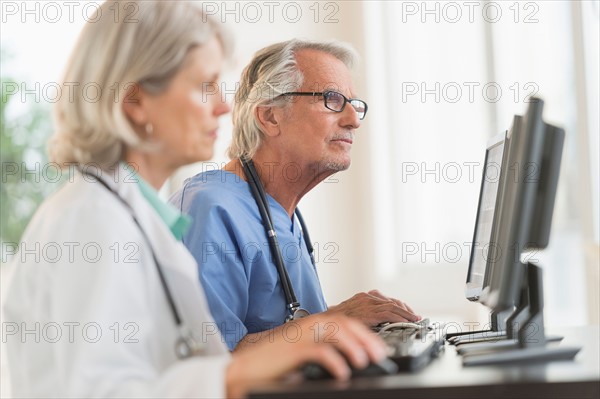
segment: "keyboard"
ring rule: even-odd
[[[428,365],[443,350],[445,341],[441,329],[435,329],[426,325],[418,326],[404,326],[394,327],[391,325],[381,328],[378,334],[386,343],[388,350],[388,357],[397,364],[399,371],[416,371]]]

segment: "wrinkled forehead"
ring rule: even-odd
[[[311,49],[300,50],[296,55],[299,70],[304,74],[304,81],[299,91],[309,91],[320,92],[328,90],[334,90],[352,98],[355,94],[351,71],[343,62],[331,54]]]

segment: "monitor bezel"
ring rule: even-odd
[[[475,252],[477,249],[477,236],[484,189],[486,182],[486,174],[488,166],[488,162],[490,151],[499,145],[503,144],[502,159],[500,169],[502,171],[507,151],[508,139],[508,130],[490,138],[486,145],[486,149],[479,194],[479,199],[478,203],[470,255],[465,288],[465,295],[468,300],[473,301],[478,301],[485,286],[488,278],[488,270],[490,262],[486,261],[486,265],[484,274],[484,278],[481,283],[476,283],[472,281],[473,264]],[[493,242],[493,236],[494,228],[497,222],[498,208],[501,197],[501,182],[499,179],[498,183],[498,188],[496,192],[495,207],[492,223],[491,233],[489,243]],[[498,178],[500,179],[502,175],[502,172]]]

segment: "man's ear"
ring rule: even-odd
[[[280,126],[279,122],[282,114],[281,109],[270,106],[258,106],[255,110],[256,119],[263,132],[268,136],[274,137],[280,134]]]
[[[134,125],[141,126],[145,125],[148,121],[148,117],[146,107],[146,100],[148,95],[137,83],[128,85],[125,94],[122,105],[122,109],[127,117]]]

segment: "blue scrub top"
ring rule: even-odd
[[[230,350],[248,333],[261,332],[281,325],[288,314],[285,297],[275,265],[272,261],[267,239],[258,208],[247,183],[237,175],[229,172],[219,170],[201,173],[185,181],[183,187],[171,197],[170,202],[192,218],[192,224],[182,241],[198,262],[200,279],[206,294],[211,312]],[[280,204],[267,195],[284,262],[297,297],[302,307],[312,313],[324,312],[327,308],[315,268],[311,263],[299,222],[295,216],[291,219]]]

